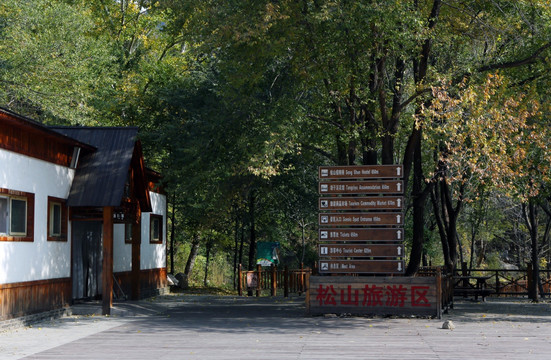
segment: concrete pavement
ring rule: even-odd
[[[304,298],[254,298],[223,296],[170,295],[144,301],[117,303],[113,316],[74,315],[24,328],[0,333],[0,359],[245,359],[526,359],[549,359],[551,355],[551,303],[532,304],[524,301],[490,299],[486,304],[467,301],[457,302],[455,308],[442,319],[337,317],[309,317],[304,315]],[[88,304],[74,307],[75,313],[90,313],[101,304]],[[445,319],[451,319],[456,326],[454,330],[440,329]]]

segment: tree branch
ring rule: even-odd
[[[335,121],[318,116],[310,114],[311,115],[307,115],[307,117],[313,120],[325,122],[330,124],[344,131],[344,126],[341,124]]]
[[[503,69],[513,68],[534,63],[535,63],[539,55],[544,51],[551,47],[551,42],[548,42],[539,48],[532,54],[524,58],[519,60],[502,63],[486,65],[481,67],[477,69],[478,72],[482,72],[494,70]]]
[[[302,143],[300,146],[305,149],[313,151],[327,158],[333,162],[333,163],[337,164],[338,162],[337,158],[328,152],[324,150],[319,148],[312,145]]]
[[[430,93],[432,90],[433,89],[426,87],[428,88],[426,88],[419,90],[418,90],[413,94],[405,101],[399,105],[399,109],[400,111],[407,106],[418,97],[426,93]]]

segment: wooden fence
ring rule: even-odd
[[[528,268],[515,270],[509,269],[477,269],[463,270],[457,269],[454,275],[457,277],[487,277],[485,283],[486,289],[490,290],[492,296],[528,296],[528,285],[533,279],[530,265]],[[551,296],[551,269],[539,270],[543,293],[538,289],[539,295],[547,296]]]
[[[441,308],[443,312],[447,312],[448,309],[453,308],[454,284],[453,278],[452,274],[446,273],[442,267],[421,267],[415,276],[422,277],[434,277],[439,278],[440,289],[438,289],[440,296],[441,304]]]
[[[242,267],[239,263],[238,274],[238,294],[243,297],[243,292],[246,291],[252,296],[253,291],[257,297],[264,293],[269,292],[269,296],[277,296],[278,289],[283,291],[284,297],[288,297],[290,293],[294,293],[301,295],[306,292],[307,278],[312,272],[309,268],[289,269],[286,266],[283,270],[279,270],[274,264],[271,268],[264,269],[258,264],[256,271],[242,271]]]

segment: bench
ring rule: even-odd
[[[486,297],[496,292],[492,289],[486,289],[486,281],[492,277],[490,276],[458,276],[454,278],[454,296],[461,296],[465,297],[469,296],[473,296],[477,301],[479,296],[485,301]],[[471,283],[472,279],[476,284]]]
[[[485,301],[486,297],[495,293],[496,292],[492,289],[484,289],[470,288],[458,287],[454,287],[454,296],[473,297],[477,300],[478,300],[479,295],[482,299],[482,301]]]

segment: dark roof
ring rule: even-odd
[[[8,116],[1,118],[5,121],[9,121],[15,125],[20,126],[26,129],[26,131],[37,131],[43,134],[43,136],[47,136],[56,141],[80,147],[86,149],[91,150],[95,149],[89,144],[87,144],[70,137],[62,133],[60,133],[45,125],[41,123],[29,118],[2,107],[0,107],[0,114],[4,114]]]
[[[122,201],[135,146],[138,129],[134,127],[117,128],[93,127],[50,127],[54,130],[64,135],[95,147],[98,151],[86,151],[81,155],[67,203],[68,206],[84,206],[91,207],[120,206]]]

